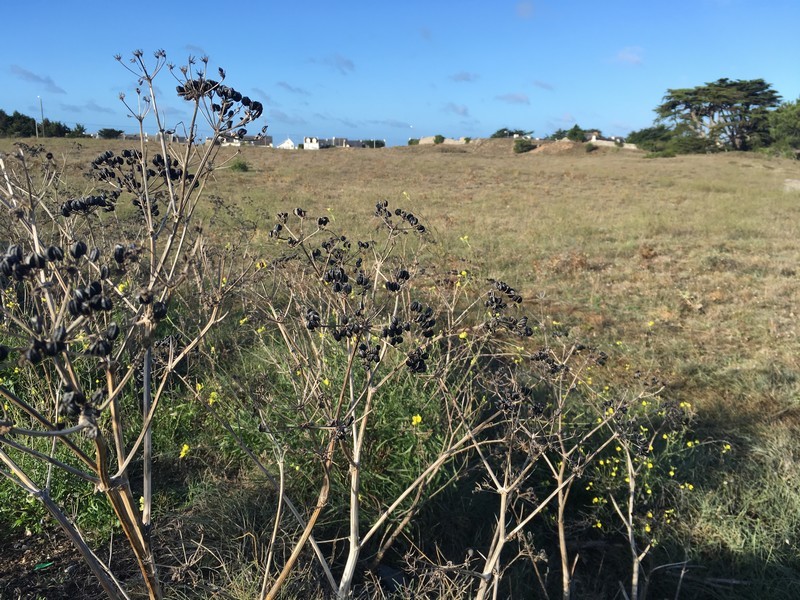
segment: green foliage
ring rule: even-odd
[[[586,138],[586,130],[583,129],[576,124],[566,132],[566,138],[571,141],[578,142],[584,142]]]
[[[443,135],[439,134],[438,133],[435,137],[434,135],[434,144],[441,144],[444,142],[445,138]]]
[[[419,141],[421,141],[417,138],[410,138],[408,141],[407,145],[410,146],[412,146],[419,145]]]
[[[599,146],[591,142],[585,144],[585,149],[586,153],[591,153],[599,149]]]
[[[98,130],[97,134],[100,139],[117,139],[123,134],[123,130],[116,129],[110,128],[103,128]]]
[[[513,151],[516,153],[525,153],[533,150],[538,147],[538,143],[532,140],[523,138],[519,138],[515,140]]]
[[[665,149],[670,140],[674,137],[675,132],[662,123],[654,126],[631,132],[626,136],[626,143],[634,144],[639,148],[651,152],[657,152]]]
[[[493,133],[489,138],[508,138],[529,136],[534,132],[517,129],[501,128]]]
[[[800,100],[784,103],[780,105],[777,109],[771,112],[769,116],[769,136],[776,149],[781,150],[791,150],[795,151],[800,149]]]
[[[250,166],[248,162],[242,158],[237,158],[233,161],[232,161],[229,167],[232,172],[242,173],[250,171]]]
[[[0,109],[0,136],[7,137],[34,137],[36,134],[36,129],[37,125],[35,119],[22,114],[17,111],[10,115]]]
[[[365,140],[361,140],[364,148],[383,148],[386,144],[385,140],[380,139],[369,139]]]
[[[79,123],[75,123],[77,124],[66,134],[66,137],[71,138],[81,138],[90,137],[87,131],[85,126]]]
[[[49,119],[45,119],[42,125],[40,123],[40,136],[43,132],[44,137],[67,137],[71,130],[63,123],[56,121],[50,121]]]
[[[769,126],[769,109],[779,106],[780,96],[763,79],[743,80],[732,80],[724,78],[695,88],[668,89],[662,103],[655,109],[659,119],[684,125],[693,136],[733,150],[748,150],[766,143]]]
[[[71,132],[70,128],[61,122],[44,119],[44,123],[39,123],[33,118],[22,114],[16,111],[11,115],[9,115],[0,109],[0,137],[33,137],[38,134],[47,137],[63,137],[70,136]]]

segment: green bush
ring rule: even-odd
[[[524,138],[519,138],[514,141],[513,151],[516,153],[525,153],[535,149],[538,147],[538,144],[532,140]]]
[[[419,145],[419,141],[421,141],[417,138],[412,138],[408,140],[408,146],[412,146]]]
[[[439,134],[434,137],[434,144],[441,144],[444,142],[445,138],[444,136]]]
[[[234,172],[238,172],[242,173],[250,171],[250,165],[245,160],[241,158],[236,158],[230,165],[230,170]]]

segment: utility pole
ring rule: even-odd
[[[39,129],[38,124],[36,121],[36,119],[34,119],[35,131],[36,138],[38,141],[39,137]],[[40,96],[37,96],[40,102],[40,108],[41,106],[41,100]]]
[[[44,119],[43,106],[41,96],[37,96],[39,100],[40,107],[40,111],[42,127],[42,136],[44,139],[45,135],[45,128]]]

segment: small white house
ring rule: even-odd
[[[289,138],[287,138],[287,139],[276,147],[279,149],[292,150],[296,149],[296,146],[294,142]]]
[[[314,137],[304,137],[303,150],[320,150],[320,142],[318,138]]]

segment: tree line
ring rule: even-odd
[[[73,128],[59,121],[52,121],[46,118],[40,123],[34,118],[16,111],[10,115],[0,108],[0,137],[17,137],[21,138],[41,136],[46,137],[65,137],[72,138],[91,137],[84,125],[77,122]],[[98,131],[98,136],[102,139],[116,139],[122,134],[122,130],[110,128],[105,128]]]
[[[730,150],[742,151],[767,149],[776,153],[797,156],[800,149],[800,100],[783,103],[781,97],[764,79],[738,80],[722,79],[691,88],[668,89],[659,105],[654,109],[657,115],[653,126],[629,133],[626,140],[646,150],[667,155],[712,152]]]

